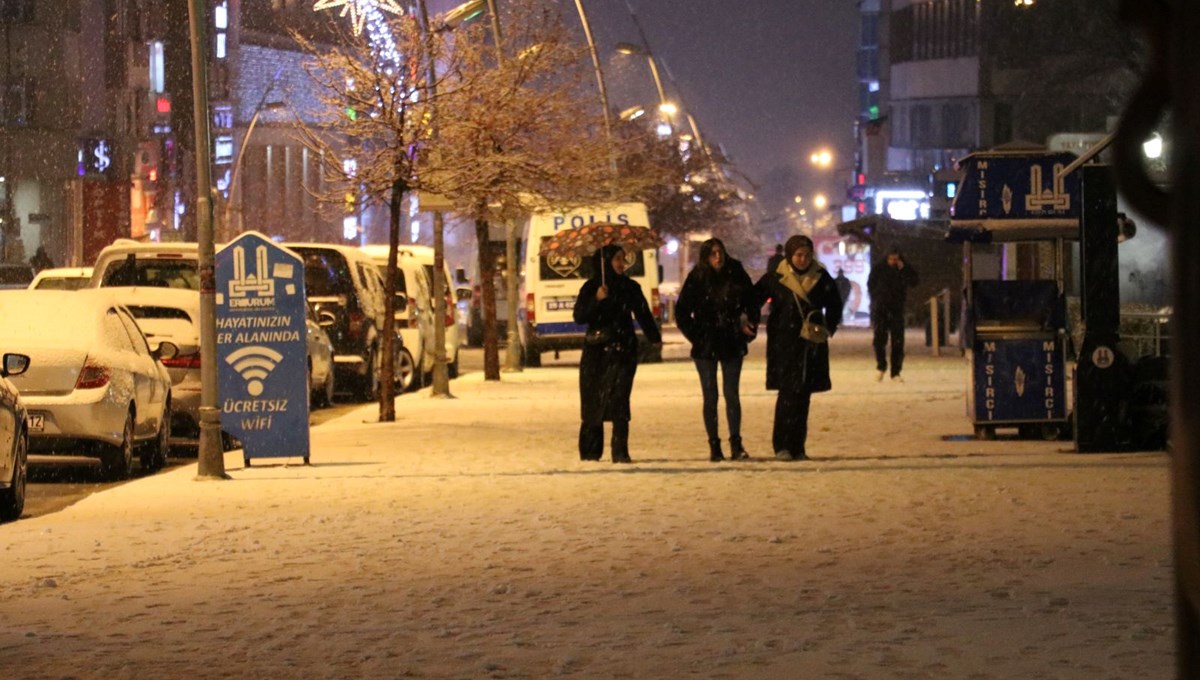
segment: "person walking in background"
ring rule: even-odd
[[[766,272],[755,285],[759,301],[771,300],[767,325],[767,359],[766,388],[778,391],[773,428],[773,445],[776,459],[787,461],[808,459],[806,445],[809,413],[812,394],[831,390],[828,338],[833,336],[841,321],[842,305],[836,284],[824,267],[815,260],[812,240],[806,236],[794,235],[785,244],[785,260],[773,271]],[[815,332],[801,331],[806,320],[820,326]]]
[[[777,244],[775,247],[774,254],[767,260],[766,272],[774,272],[778,267],[779,263],[785,261],[784,248],[783,244]]]
[[[676,307],[676,321],[679,329],[692,345],[691,355],[699,375],[703,399],[702,416],[709,443],[710,461],[717,462],[724,460],[718,426],[718,393],[717,370],[720,365],[730,445],[730,459],[737,460],[749,458],[741,437],[741,409],[739,391],[740,374],[748,342],[755,338],[761,305],[756,304],[752,281],[739,260],[729,258],[722,240],[712,238],[701,244],[698,262],[688,275],[682,287]]]
[[[914,268],[907,264],[899,250],[893,247],[887,253],[884,259],[874,264],[868,279],[868,291],[870,296],[871,318],[877,372],[876,381],[882,381],[889,368],[887,347],[890,337],[890,373],[892,381],[903,382],[901,374],[904,359],[905,307],[907,289],[918,285],[918,275]]]
[[[604,421],[612,422],[611,455],[613,463],[631,463],[628,446],[629,422],[631,418],[630,397],[637,366],[638,342],[633,323],[635,316],[647,340],[654,345],[661,345],[661,334],[640,285],[624,275],[626,265],[624,249],[608,244],[594,254],[594,275],[582,287],[575,302],[574,321],[588,327],[580,367],[581,422],[578,445],[581,460],[595,461],[603,457]]]
[[[846,277],[842,268],[838,268],[837,275],[834,279],[837,289],[843,305],[843,311],[848,300],[853,288],[852,282]]]

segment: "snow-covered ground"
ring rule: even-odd
[[[1164,678],[1173,674],[1173,625],[1166,457],[1162,454],[1070,454],[1070,442],[973,441],[964,406],[965,367],[958,356],[935,359],[911,336],[905,384],[876,383],[865,331],[846,330],[833,339],[834,391],[814,398],[808,463],[768,461],[774,394],[764,391],[761,345],[743,371],[744,434],[754,461],[708,463],[696,373],[685,360],[640,367],[634,389],[630,467],[577,461],[577,373],[568,361],[485,383],[476,372],[453,382],[454,400],[402,395],[396,424],[375,424],[371,405],[313,430],[312,466],[261,459],[247,469],[236,451],[225,459],[232,482],[196,482],[189,466],[98,493],[61,512],[0,527],[0,665],[6,678],[398,678],[976,678]],[[667,356],[686,356],[686,345],[672,345]]]

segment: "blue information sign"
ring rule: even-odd
[[[952,208],[953,220],[1077,218],[1081,215],[1079,174],[1074,172],[1058,178],[1058,173],[1076,159],[1071,153],[1048,153],[1032,155],[990,154],[985,152],[968,156],[963,162],[965,174]]]
[[[306,318],[303,260],[257,232],[246,232],[215,253],[216,297],[216,332],[221,418],[222,428],[242,441],[246,465],[253,457],[301,457],[309,463],[309,412],[307,379]]]

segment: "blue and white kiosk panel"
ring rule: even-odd
[[[304,271],[302,259],[258,232],[246,232],[215,253],[216,296],[216,340],[222,429],[241,440],[247,465],[251,458],[276,457],[302,457],[307,464],[309,456],[309,411],[307,378]]]

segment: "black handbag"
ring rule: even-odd
[[[584,339],[584,344],[588,346],[599,346],[606,345],[612,342],[615,336],[611,328],[606,326],[591,328],[587,329]]]

